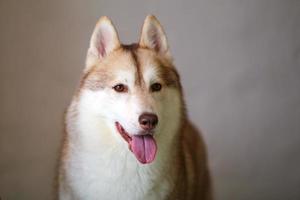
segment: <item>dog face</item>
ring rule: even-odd
[[[82,80],[79,95],[85,112],[97,119],[105,121],[118,138],[123,138],[122,142],[126,141],[129,145],[129,149],[133,152],[138,160],[142,163],[149,163],[154,160],[157,149],[156,140],[179,123],[182,108],[181,89],[178,75],[172,63],[166,38],[163,30],[156,18],[152,16],[148,16],[144,23],[140,40],[138,44],[126,45],[121,45],[116,31],[110,20],[106,17],[102,17],[97,24],[92,36],[87,56],[86,66]]]

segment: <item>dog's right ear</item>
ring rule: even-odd
[[[104,16],[99,19],[99,20],[96,25],[90,40],[90,44],[87,55],[86,64],[87,67],[93,64],[96,60],[100,60],[114,50],[120,47],[120,43],[117,32],[114,26],[109,18],[105,16]]]

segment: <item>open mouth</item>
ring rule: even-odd
[[[157,147],[156,142],[154,138],[151,134],[139,135],[134,135],[130,136],[122,126],[120,123],[116,122],[115,124],[118,131],[124,140],[129,144],[129,148],[135,156],[140,163],[144,164],[148,164],[152,162],[155,158],[157,150]]]

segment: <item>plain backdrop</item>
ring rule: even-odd
[[[40,0],[0,0],[0,171],[0,195],[3,200],[42,200],[52,199],[51,195],[56,162],[62,134],[63,114],[78,83],[83,66],[90,36],[99,16],[106,15],[112,19],[118,30],[121,40],[125,43],[137,42],[144,18],[148,14],[156,15],[165,28],[176,65],[181,75],[190,118],[201,129],[208,148],[210,166],[212,173],[216,200],[300,200],[300,194],[300,0],[219,0],[177,1],[166,0],[142,1],[124,0],[120,1]]]

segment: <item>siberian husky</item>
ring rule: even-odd
[[[61,155],[58,177],[58,198],[62,200],[142,200],[179,199],[186,200],[193,199],[206,200],[211,199],[209,173],[207,165],[205,149],[199,134],[186,117],[185,106],[179,76],[173,64],[164,30],[158,21],[154,16],[148,15],[144,22],[138,44],[124,45],[119,42],[118,35],[111,21],[106,17],[101,17],[97,24],[91,37],[90,44],[87,54],[86,64],[79,87],[67,111],[65,121],[65,133]]]

